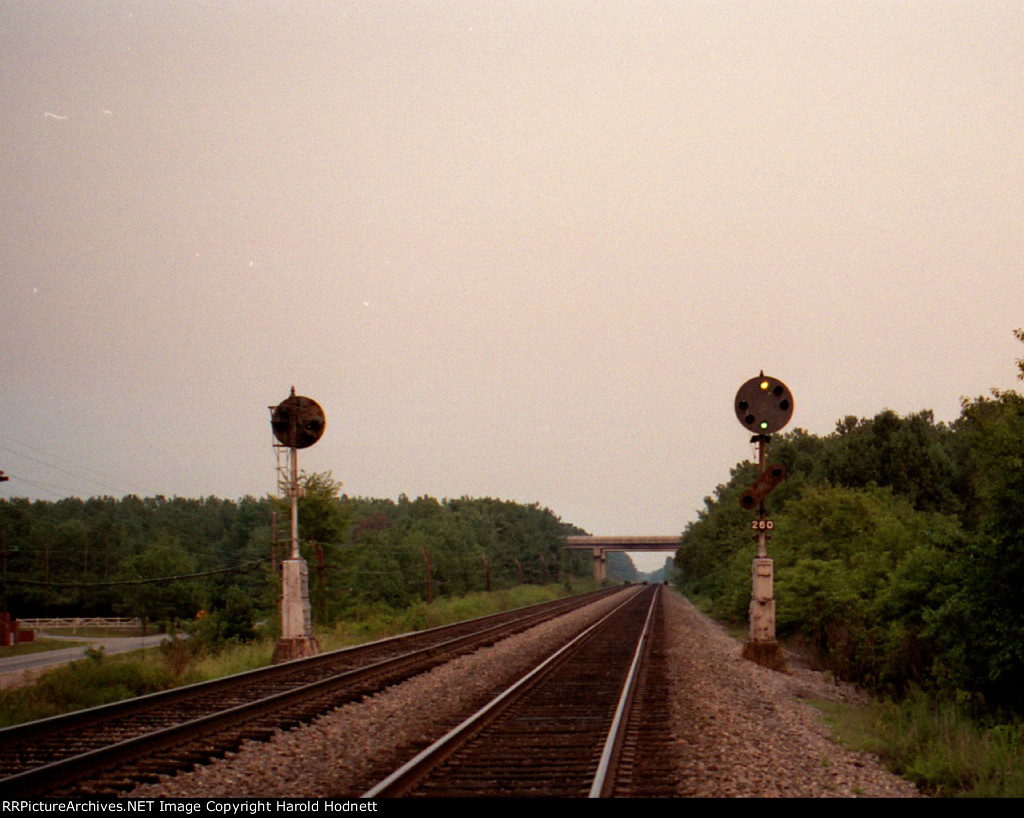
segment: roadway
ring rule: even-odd
[[[91,638],[71,636],[49,636],[38,631],[36,638],[77,642],[82,643],[71,647],[9,657],[0,658],[0,688],[14,686],[30,678],[45,669],[85,658],[87,649],[102,649],[107,655],[157,646],[168,635],[160,634],[144,636]]]

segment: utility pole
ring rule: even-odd
[[[426,597],[427,604],[432,604],[432,589],[431,566],[430,556],[425,547],[421,548],[425,564],[426,576]]]
[[[0,612],[4,612],[8,611],[6,588],[7,560],[8,553],[7,530],[6,525],[3,530],[2,547],[2,607],[0,607]]]

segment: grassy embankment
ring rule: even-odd
[[[1014,717],[979,719],[965,705],[943,700],[923,692],[917,692],[900,702],[877,700],[865,705],[828,702],[811,702],[821,711],[836,740],[850,749],[877,755],[890,770],[915,784],[925,794],[938,797],[1024,798],[1024,721]],[[740,641],[746,638],[745,625],[729,626],[729,634]],[[710,601],[690,598],[695,606],[710,616]]]
[[[855,705],[817,702],[835,736],[844,746],[877,755],[889,769],[916,784],[923,793],[937,797],[1024,798],[1024,722],[1017,718],[983,720],[971,715],[967,707],[919,692],[900,702],[876,701],[866,705]]]
[[[45,672],[32,684],[0,691],[0,727],[46,717],[253,669],[270,664],[275,641],[272,633],[255,641],[241,644],[227,644],[211,650],[191,640],[181,640],[158,649],[106,656],[100,651],[88,651],[88,658]],[[565,585],[531,586],[476,593],[460,598],[435,600],[430,605],[420,602],[406,609],[398,610],[379,605],[365,607],[344,621],[316,629],[316,636],[324,652],[416,630],[420,630],[592,590],[593,585],[581,584],[569,590]]]

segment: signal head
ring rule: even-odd
[[[756,434],[771,434],[783,428],[791,419],[794,405],[792,394],[786,385],[776,378],[762,375],[751,379],[741,386],[737,393],[734,404],[737,418],[744,427]]]
[[[272,410],[271,424],[274,435],[281,444],[294,448],[306,448],[316,443],[323,434],[325,427],[325,417],[322,409],[317,402],[310,398],[302,396],[296,396],[293,389],[290,396]]]

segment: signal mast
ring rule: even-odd
[[[782,381],[764,374],[763,369],[759,376],[746,381],[737,392],[734,405],[737,418],[744,427],[755,434],[750,441],[757,444],[759,477],[740,497],[740,505],[748,511],[758,507],[758,517],[750,522],[757,541],[757,553],[752,566],[752,589],[749,613],[749,640],[744,647],[743,657],[776,670],[785,670],[784,657],[775,637],[775,603],[773,593],[773,563],[767,552],[767,543],[775,523],[766,516],[764,498],[787,476],[783,464],[765,464],[766,450],[771,434],[783,428],[791,419],[794,406],[792,393]]]
[[[312,632],[312,621],[308,587],[308,566],[299,551],[298,502],[301,492],[298,480],[298,449],[309,447],[319,440],[325,429],[325,416],[320,406],[312,399],[296,395],[293,386],[290,396],[271,410],[271,425],[276,440],[275,447],[278,451],[279,491],[289,497],[291,510],[290,556],[282,562],[281,636],[274,650],[273,663],[319,654],[319,645]],[[286,468],[282,468],[281,455],[286,451],[288,455]]]

